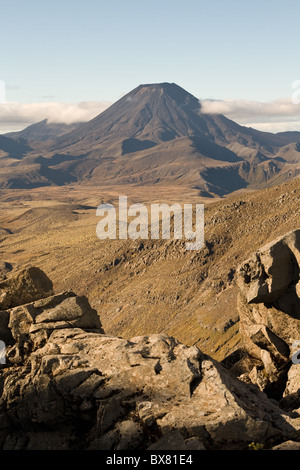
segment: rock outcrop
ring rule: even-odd
[[[52,282],[42,270],[36,267],[30,267],[19,272],[13,276],[7,278],[0,283],[0,310],[11,308],[15,306],[28,303],[49,296],[53,294],[53,286]]]
[[[162,450],[247,449],[252,441],[271,449],[284,441],[299,441],[300,415],[280,408],[279,404],[269,398],[255,385],[242,382],[220,364],[194,347],[187,347],[173,338],[163,334],[136,337],[129,340],[105,335],[98,314],[90,307],[87,299],[68,291],[30,302],[25,305],[16,305],[0,312],[1,333],[7,340],[7,362],[0,367],[0,449],[89,449],[116,450],[143,449]]]
[[[248,356],[242,360],[248,369],[242,377],[255,383],[270,396],[277,398],[299,392],[299,368],[292,363],[293,346],[300,338],[300,230],[295,230],[265,246],[259,250],[239,268],[237,282],[240,288],[238,304],[240,319],[240,330]]]
[[[12,271],[13,268],[11,264],[7,262],[3,261],[0,261],[0,282],[6,279],[8,274]],[[0,229],[0,234],[1,232],[1,227]]]

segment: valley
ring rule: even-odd
[[[179,194],[177,186],[153,187],[125,186],[129,203],[141,202],[147,205],[155,202],[178,203],[205,203],[205,247],[199,251],[185,251],[184,240],[99,240],[96,235],[96,208],[103,202],[117,204],[119,194],[124,194],[124,186],[112,188],[108,187],[100,189],[91,185],[74,185],[59,187],[37,188],[30,190],[1,190],[0,204],[1,252],[2,268],[4,262],[12,266],[13,271],[31,266],[38,266],[52,279],[56,294],[68,289],[87,296],[92,306],[99,314],[106,333],[128,338],[135,335],[165,332],[188,345],[197,344],[203,351],[220,360],[240,346],[235,275],[238,266],[246,257],[260,246],[289,231],[298,228],[300,213],[300,179],[296,179],[268,189],[249,192],[240,192],[224,199],[199,198],[197,191],[187,188]]]

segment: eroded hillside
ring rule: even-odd
[[[99,240],[96,235],[96,207],[103,201],[117,203],[119,189],[102,191],[90,186],[77,186],[60,188],[36,189],[29,193],[25,191],[2,191],[1,196],[0,236],[1,266],[3,276],[11,269],[15,270],[34,265],[40,267],[53,280],[55,293],[70,289],[81,295],[87,295],[93,308],[98,311],[104,328],[107,333],[129,338],[141,334],[166,333],[189,345],[201,344],[201,350],[220,360],[239,346],[240,339],[237,306],[237,291],[235,273],[239,264],[261,246],[281,235],[299,227],[300,211],[300,180],[296,179],[290,182],[261,191],[237,194],[229,198],[205,204],[205,247],[199,251],[186,251],[184,241],[178,240]],[[205,202],[198,199],[196,193],[189,191],[179,196],[176,188],[151,189],[127,187],[128,201],[149,203],[155,202]]]

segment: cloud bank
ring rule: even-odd
[[[261,102],[246,100],[201,100],[201,112],[207,114],[222,114],[242,125],[249,127],[253,127],[259,130],[272,132],[291,131],[300,131],[300,105],[293,101],[292,98],[284,98],[268,102]]]
[[[0,133],[22,130],[23,129],[31,124],[47,119],[49,123],[60,123],[71,124],[77,122],[85,122],[95,117],[111,105],[113,103],[107,102],[83,102],[75,104],[69,103],[48,102],[30,103],[4,102],[6,103],[0,103]]]
[[[300,103],[295,102],[292,98],[285,98],[267,102],[261,102],[246,100],[200,100],[202,113],[211,114],[222,114],[242,125],[255,128],[259,130],[272,132],[291,131],[300,131]],[[51,123],[60,123],[71,124],[75,122],[85,122],[95,117],[109,107],[113,103],[109,102],[91,102],[69,103],[49,102],[27,103],[5,102],[0,104],[0,133],[22,130],[31,124],[47,119]]]

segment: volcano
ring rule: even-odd
[[[59,136],[47,145],[26,154],[16,166],[11,181],[7,170],[4,176],[0,174],[0,184],[12,187],[22,187],[22,171],[25,171],[26,187],[30,187],[32,176],[36,185],[62,184],[80,182],[98,185],[112,185],[135,184],[141,185],[168,184],[184,185],[198,190],[200,195],[209,197],[222,196],[244,188],[256,189],[282,182],[295,177],[300,173],[300,132],[272,134],[241,126],[222,115],[203,114],[199,100],[179,86],[173,83],[161,83],[140,85],[89,122],[79,125],[72,131]],[[20,174],[16,181],[16,172]]]

